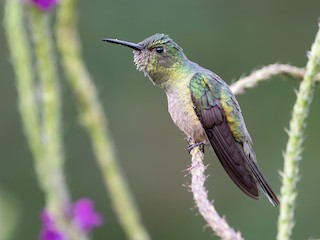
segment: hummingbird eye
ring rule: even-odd
[[[161,46],[157,47],[155,49],[157,53],[160,53],[164,52],[164,48]]]

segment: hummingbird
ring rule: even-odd
[[[114,39],[107,38],[102,40],[110,43],[119,44],[133,49],[134,61],[138,70],[143,72],[151,81],[154,85],[158,86],[164,90],[166,94],[168,102],[168,110],[173,121],[179,128],[194,143],[189,145],[189,150],[196,146],[202,146],[210,144],[226,172],[233,181],[245,194],[254,199],[259,199],[260,195],[258,185],[274,206],[279,205],[279,200],[258,167],[255,154],[252,145],[252,140],[246,127],[239,104],[229,86],[216,74],[208,70],[189,60],[184,53],[182,48],[167,35],[158,33],[147,38],[139,43],[135,43]]]

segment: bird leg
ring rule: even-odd
[[[200,147],[200,149],[203,153],[204,151],[204,146],[206,145],[206,141],[199,142],[193,143],[195,142],[191,143],[189,143],[193,141],[189,141],[188,151],[189,153],[196,147]]]

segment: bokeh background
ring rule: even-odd
[[[187,145],[183,135],[174,125],[169,117],[164,93],[136,70],[133,64],[131,51],[125,48],[101,42],[101,38],[110,37],[137,42],[154,33],[161,32],[168,34],[183,47],[187,56],[198,64],[217,72],[228,84],[261,65],[278,62],[304,66],[306,62],[306,53],[310,48],[317,30],[317,21],[320,14],[320,2],[312,0],[229,1],[187,0],[182,1],[176,0],[150,1],[146,0],[90,1],[81,0],[78,5],[80,35],[83,46],[84,56],[99,91],[100,97],[106,111],[119,159],[134,194],[145,224],[154,240],[199,239],[216,239],[196,210],[188,186],[191,177],[185,171],[190,163],[190,157],[186,151]],[[0,34],[0,67],[1,71],[0,92],[0,188],[2,196],[13,209],[6,217],[17,212],[19,221],[12,240],[37,239],[40,226],[39,214],[44,204],[43,196],[36,182],[31,155],[23,133],[17,107],[17,96],[14,77],[2,28]],[[298,88],[298,81],[277,77],[238,97],[249,130],[254,141],[254,146],[261,168],[276,192],[280,189],[280,173],[283,163],[282,155],[288,138],[286,132],[295,98],[294,90]],[[86,133],[80,126],[72,94],[62,76],[63,120],[67,179],[73,198],[90,197],[96,202],[96,207],[105,217],[105,224],[94,232],[95,239],[126,239],[113,212]],[[241,232],[246,239],[275,239],[278,209],[272,207],[264,197],[259,201],[251,200],[239,191],[225,173],[211,150],[207,149],[206,158],[209,194],[221,214],[226,216],[230,224]],[[309,117],[301,167],[294,239],[303,239],[320,236],[319,208],[320,189],[318,185],[320,164],[319,133],[320,113],[319,86],[317,86]],[[0,14],[1,20],[4,12],[1,8]]]

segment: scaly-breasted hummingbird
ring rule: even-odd
[[[134,59],[137,69],[144,72],[154,84],[160,87],[165,91],[168,101],[168,109],[174,123],[191,139],[198,145],[210,143],[225,170],[237,186],[246,194],[255,199],[259,198],[258,184],[273,205],[279,205],[279,200],[262,174],[257,164],[255,154],[252,147],[252,141],[244,122],[239,104],[229,87],[219,76],[191,61],[185,55],[181,47],[165,34],[155,34],[136,44],[130,42],[113,39],[102,39],[105,41],[126,46],[133,49]]]

